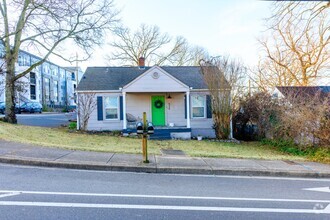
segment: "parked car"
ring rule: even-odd
[[[5,112],[5,103],[4,102],[0,102],[0,114],[4,114]]]
[[[0,102],[0,114],[5,114],[6,107],[5,102]],[[19,109],[18,104],[16,104],[15,107],[15,113],[17,114],[18,113],[19,115],[20,111],[20,107]]]
[[[22,104],[19,109],[20,112],[27,112],[32,113],[37,112],[42,113],[42,105],[40,103],[36,102],[27,102],[23,104]]]

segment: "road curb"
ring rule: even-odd
[[[260,176],[283,177],[290,177],[313,178],[330,178],[330,173],[304,172],[285,171],[279,170],[258,170],[226,169],[220,169],[216,170],[200,168],[171,167],[164,167],[158,168],[154,166],[143,165],[139,166],[112,165],[93,164],[89,164],[66,162],[59,162],[39,160],[30,160],[18,158],[14,158],[0,157],[0,163],[34,166],[61,168],[76,169],[89,170],[112,171],[137,172],[149,173],[170,174],[185,174],[208,175],[222,175],[245,176]]]

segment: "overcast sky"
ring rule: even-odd
[[[207,49],[213,56],[228,54],[241,58],[245,64],[252,65],[256,63],[258,58],[258,45],[256,39],[264,29],[263,22],[263,18],[270,16],[269,7],[271,2],[267,1],[251,0],[115,0],[116,7],[121,10],[120,17],[124,25],[134,30],[143,23],[150,25],[157,25],[161,32],[165,32],[174,37],[178,36],[182,36],[186,38],[190,44],[198,45]],[[97,49],[94,53],[94,58],[89,61],[78,64],[84,69],[88,66],[105,66],[106,62],[103,58],[105,54],[111,52],[105,47]]]

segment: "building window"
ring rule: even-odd
[[[192,118],[205,118],[206,112],[206,96],[197,95],[193,95],[191,96],[192,102]]]
[[[22,55],[19,55],[18,58],[18,64],[19,66],[23,66],[23,60]]]
[[[105,97],[104,99],[105,117],[107,119],[113,120],[114,119],[118,119],[118,114],[119,116],[118,109],[119,111],[118,104],[118,97]]]
[[[58,81],[54,81],[54,101],[57,102],[58,102]]]
[[[34,85],[30,85],[30,99],[32,100],[36,100],[36,86]]]
[[[71,80],[73,80],[74,82],[75,78],[75,73],[73,71],[71,74]]]
[[[36,82],[36,74],[34,72],[30,72],[30,84],[34,84],[35,86]]]
[[[50,80],[47,78],[45,78],[45,86],[44,84],[45,92],[45,99],[47,102],[50,101]]]
[[[45,63],[43,66],[43,72],[46,73],[47,73],[47,67]]]
[[[65,70],[61,69],[60,70],[60,77],[63,79],[65,76]]]
[[[30,56],[28,55],[24,55],[23,58],[24,62],[24,66],[30,66]]]

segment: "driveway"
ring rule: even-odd
[[[39,114],[35,113],[37,114],[17,114],[18,125],[19,124],[32,126],[51,127],[59,127],[63,125],[67,126],[70,122],[68,121],[76,119],[76,114],[74,113],[45,113]]]

